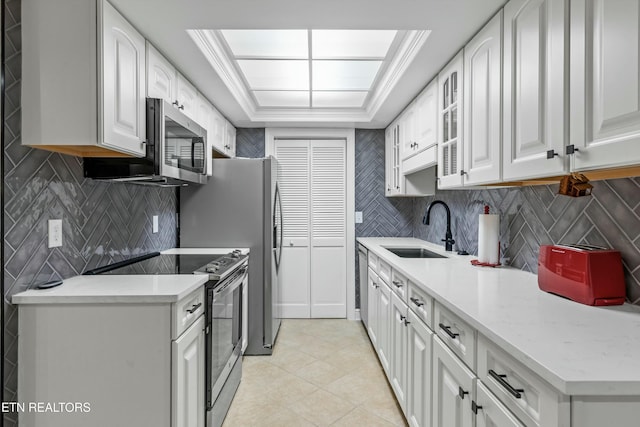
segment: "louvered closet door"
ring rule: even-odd
[[[275,140],[275,155],[279,163],[278,178],[282,196],[283,218],[283,248],[280,275],[282,294],[282,317],[287,318],[332,317],[346,318],[346,148],[344,140]]]
[[[309,141],[287,140],[277,140],[275,144],[275,156],[278,161],[278,181],[281,195],[283,222],[283,245],[281,263],[279,272],[281,289],[281,306],[283,318],[310,318],[309,259],[310,207],[310,146]]]
[[[313,140],[311,144],[311,274],[310,278],[311,310],[311,317],[317,318],[336,317],[346,317],[346,172],[346,149],[344,140]]]

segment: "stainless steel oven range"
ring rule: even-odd
[[[221,426],[240,382],[242,369],[243,319],[243,309],[242,286],[246,281],[248,266],[247,256],[235,252],[216,260],[195,272],[209,274],[211,280],[205,284],[206,300],[205,316],[206,388],[206,427],[217,427]]]
[[[87,275],[100,274],[120,275],[141,274],[207,274],[209,279],[205,284],[206,305],[205,310],[205,357],[206,409],[205,418],[207,427],[221,427],[240,382],[242,370],[242,347],[245,340],[243,334],[243,285],[247,284],[248,256],[237,250],[224,255],[200,254],[161,254],[156,252],[94,269],[83,273]]]

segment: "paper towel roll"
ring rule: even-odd
[[[478,258],[480,263],[499,264],[499,215],[493,214],[481,214],[479,217],[478,240]]]

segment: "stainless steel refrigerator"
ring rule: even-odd
[[[250,247],[248,291],[248,315],[248,345],[245,354],[256,355],[271,354],[273,349],[281,321],[279,267],[282,245],[282,213],[277,178],[277,162],[274,157],[259,159],[213,159],[213,174],[205,185],[192,185],[180,188],[180,247]]]

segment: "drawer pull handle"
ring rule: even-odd
[[[472,401],[472,409],[473,413],[477,415],[478,410],[481,410],[483,407],[479,405],[477,405],[475,401]]]
[[[451,326],[447,326],[442,323],[439,323],[439,327],[452,339],[456,339],[459,335],[460,334],[456,333],[451,332],[450,327]]]
[[[507,375],[503,374],[498,374],[494,371],[491,368],[488,372],[490,376],[494,379],[503,387],[514,397],[519,400],[522,396],[521,394],[525,391],[522,389],[516,389],[510,384],[506,380]]]
[[[462,387],[459,387],[459,391],[458,394],[460,398],[460,399],[464,400],[464,396],[470,393],[468,392],[463,390]]]
[[[197,311],[200,306],[202,306],[202,304],[201,302],[197,304],[194,304],[190,309],[186,309],[187,312],[191,314],[192,314],[196,311]]]
[[[410,299],[417,307],[421,307],[425,304],[417,298],[413,297],[410,297]]]
[[[398,281],[395,280],[391,282],[398,288],[401,288],[403,285],[404,284],[400,281]]]

